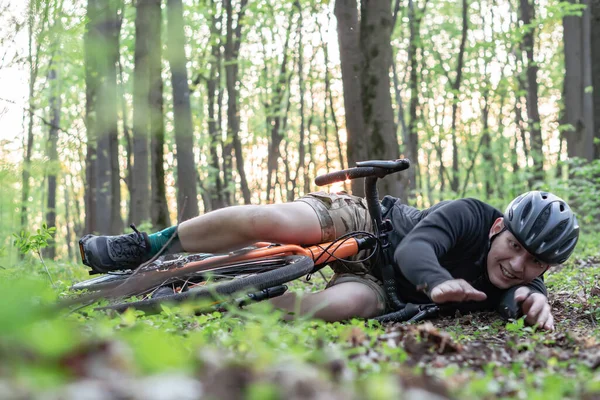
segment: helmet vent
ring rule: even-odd
[[[526,219],[530,212],[531,212],[532,206],[531,202],[528,202],[524,207],[524,208],[521,215],[521,220],[522,220]]]
[[[562,203],[560,203],[559,210],[560,208],[560,212],[564,212],[565,210],[565,205]]]
[[[556,239],[557,238],[564,232],[568,222],[567,220],[563,220],[551,231],[545,236],[546,242],[550,242]]]
[[[546,200],[548,198],[548,194],[546,193],[541,193],[541,195],[542,199]]]
[[[550,209],[549,205],[544,208],[544,209],[538,216],[535,221],[530,231],[532,234],[536,235],[540,232],[541,232],[544,227],[547,223],[550,216]]]

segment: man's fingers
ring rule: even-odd
[[[528,307],[526,312],[527,318],[527,322],[534,324],[537,322],[538,317],[542,311],[546,303],[545,297],[543,301],[537,296],[532,295],[526,302]],[[524,302],[523,308],[525,311],[526,306]]]
[[[530,288],[522,286],[515,291],[515,295],[514,298],[517,303],[524,301],[530,293],[531,292],[532,292]]]
[[[537,317],[535,321],[533,321],[533,325],[537,324],[540,328],[544,327],[550,315],[550,310],[549,306],[545,305],[546,306],[542,306],[542,308]]]
[[[481,301],[486,299],[487,295],[483,292],[477,290],[467,282],[463,280],[458,282],[459,283],[464,291],[465,294],[464,301],[470,300]]]
[[[545,324],[543,328],[547,330],[553,331],[554,329],[554,319],[552,314],[550,313],[548,321]]]
[[[471,300],[481,301],[487,298],[486,294],[475,289],[467,282],[461,279],[447,281],[437,286],[432,290],[431,295],[432,300],[437,303],[454,302],[459,302]]]

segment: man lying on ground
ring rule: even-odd
[[[519,303],[528,323],[550,330],[554,329],[554,322],[542,277],[550,266],[565,262],[574,250],[578,239],[579,227],[576,217],[564,200],[548,192],[532,191],[521,195],[511,202],[504,213],[481,201],[469,198],[441,202],[423,211],[403,204],[396,198],[387,195],[381,203],[384,218],[390,219],[394,230],[390,233],[399,299],[414,303],[479,301],[482,309],[494,309],[507,302]],[[232,206],[207,213],[150,235],[140,232],[116,236],[101,236],[87,235],[80,239],[83,263],[101,272],[137,267],[158,253],[171,236],[175,235],[166,253],[191,252],[221,253],[241,248],[260,241],[309,245],[331,241],[351,231],[373,231],[373,223],[369,215],[365,199],[344,193],[314,192],[289,203],[265,205]],[[384,291],[378,266],[368,262],[354,263],[332,263],[335,274],[324,291],[297,296],[291,292],[271,300],[276,306],[289,311],[298,311],[328,321],[339,321],[354,317],[369,318],[391,311]]]

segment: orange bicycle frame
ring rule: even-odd
[[[225,255],[212,257],[208,259],[187,263],[185,268],[192,268],[198,271],[215,267],[215,264],[255,260],[261,258],[277,256],[302,255],[307,256],[314,260],[315,265],[321,265],[337,259],[345,259],[358,253],[359,249],[357,240],[353,238],[349,238],[339,242],[330,242],[304,247],[293,244],[289,244],[279,245],[270,243],[262,242],[254,244],[258,248],[247,250],[242,250]]]

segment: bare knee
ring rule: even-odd
[[[352,318],[370,318],[379,315],[382,311],[377,293],[371,288],[364,284],[356,282],[344,282],[329,288],[321,292],[313,294],[309,302],[302,304],[302,311],[307,312],[314,312],[314,317],[330,321],[340,321]]]
[[[379,310],[377,296],[372,289],[362,284],[361,290],[354,291],[353,295],[344,300],[338,300],[339,304],[340,312],[344,312],[348,314],[348,318],[356,317],[357,318],[371,318],[378,315],[383,310]]]
[[[310,206],[304,203],[289,203],[258,206],[252,206],[247,209],[247,234],[255,240],[260,240],[284,243],[311,244],[320,242],[321,236],[321,227],[317,216]]]

